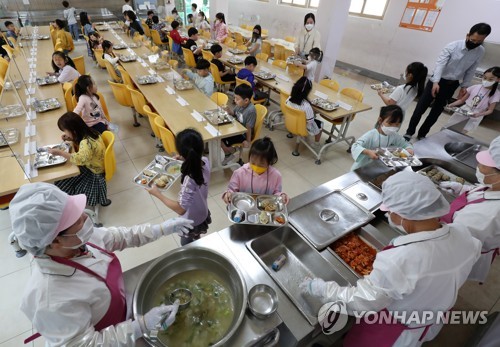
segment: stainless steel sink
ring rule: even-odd
[[[312,326],[317,323],[317,306],[302,295],[298,285],[307,277],[313,278],[319,277],[327,281],[335,281],[342,286],[346,286],[349,284],[346,279],[336,272],[334,266],[324,258],[305,240],[295,231],[289,227],[284,226],[246,243],[248,249],[261,265],[286,294],[309,322]],[[273,263],[281,254],[285,255],[287,259],[285,263],[278,271],[274,271],[271,267]]]
[[[460,153],[473,146],[474,145],[470,143],[460,142],[451,142],[446,144],[445,145],[444,147],[446,152],[452,156],[456,155]]]
[[[470,147],[464,151],[458,154],[454,157],[454,159],[470,167],[475,169],[477,167],[478,163],[476,159],[476,154],[479,152],[487,149],[487,147],[477,144]]]

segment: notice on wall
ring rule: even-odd
[[[446,0],[408,0],[405,10],[403,13],[400,23],[400,27],[405,27],[403,28],[432,32],[444,4]]]

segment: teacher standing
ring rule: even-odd
[[[321,49],[320,39],[320,35],[319,31],[315,27],[315,15],[312,13],[307,13],[304,18],[304,28],[299,34],[296,40],[295,49],[296,54],[297,54],[304,58],[308,55],[310,50],[315,47]]]

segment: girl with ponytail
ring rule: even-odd
[[[200,133],[193,129],[186,129],[177,134],[176,139],[176,147],[179,154],[178,159],[183,161],[180,169],[181,173],[181,188],[177,200],[170,199],[163,195],[154,183],[150,189],[147,189],[150,194],[156,197],[160,200],[169,208],[184,218],[192,220],[194,227],[186,236],[181,236],[181,245],[185,245],[200,238],[200,235],[206,233],[211,222],[211,217],[207,202],[208,194],[208,184],[210,180],[210,164],[208,158],[203,157],[204,144]]]

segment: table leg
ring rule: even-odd
[[[347,137],[347,132],[354,115],[352,114],[343,118],[342,124],[341,124],[339,129],[337,129],[338,134],[337,136],[333,135],[334,131],[336,130],[336,126],[332,123],[332,126],[329,132],[323,129],[323,132],[329,135],[328,139],[325,143],[320,149],[316,156],[316,164],[320,165],[321,161],[321,155],[330,147],[340,142],[346,142],[349,146],[349,150],[356,139],[352,136]],[[332,141],[332,136],[335,141]]]
[[[208,141],[209,153],[208,157],[211,165],[211,171],[213,172],[223,170],[228,168],[235,169],[239,168],[241,166],[237,162],[229,164],[225,166],[222,165],[221,154],[221,139],[219,138]]]

